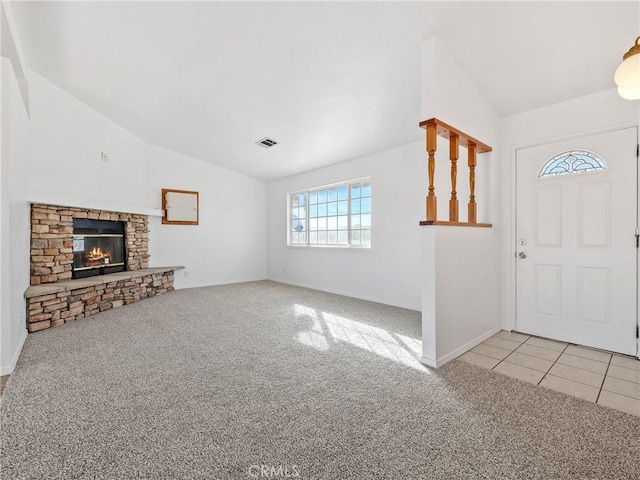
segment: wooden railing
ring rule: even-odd
[[[428,194],[426,198],[426,221],[421,221],[419,225],[443,225],[485,227],[491,227],[491,224],[483,223],[477,223],[477,206],[475,194],[477,155],[493,151],[491,147],[458,130],[435,118],[421,122],[419,126],[426,130],[426,147],[428,154],[428,175],[429,183]],[[449,201],[449,221],[437,221],[437,197],[435,193],[435,175],[437,143],[437,136],[449,139],[449,157],[451,165],[451,197]],[[466,147],[468,153],[469,183],[469,195],[467,222],[459,222],[459,201],[457,195],[457,184],[459,152],[460,146]]]

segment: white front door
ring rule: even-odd
[[[517,150],[516,287],[516,330],[522,332],[636,356],[637,294],[637,163],[637,129],[633,127],[524,149]]]

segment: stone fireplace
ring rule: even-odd
[[[31,210],[31,285],[36,285],[55,282],[73,278],[74,250],[74,221],[86,219],[124,223],[125,248],[126,252],[125,261],[125,270],[131,271],[148,268],[148,219],[146,215],[112,212],[37,204],[33,204]]]
[[[82,278],[119,272],[126,270],[125,259],[125,222],[78,218],[73,220],[73,253],[72,278]]]
[[[99,312],[131,303],[173,290],[174,271],[184,267],[163,267],[149,268],[148,237],[148,219],[146,215],[40,204],[33,204],[31,208],[31,286],[25,293],[27,308],[27,325],[29,333],[81,319]]]

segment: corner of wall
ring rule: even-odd
[[[434,36],[423,41],[421,54],[422,88],[422,113],[426,115],[423,119],[435,117],[449,124],[490,145],[495,145],[498,141],[499,116],[497,112],[469,75],[460,65],[443,42],[438,37]]]
[[[31,123],[14,66],[10,58],[2,56],[2,152],[0,156],[0,338],[0,370],[5,374],[11,373],[15,367],[26,337],[26,317],[23,294],[28,285],[29,266],[28,253],[29,246],[27,204],[24,198],[28,171],[25,167],[30,156]],[[3,29],[3,41],[6,37],[6,33]],[[3,14],[3,27],[6,19]],[[6,48],[3,44],[3,56]]]
[[[16,346],[14,353],[9,363],[5,365],[0,365],[0,376],[8,375],[12,374],[16,366],[21,352],[25,342],[28,335],[27,330],[25,326],[20,337],[17,339]]]
[[[7,57],[11,62],[17,80],[20,93],[28,116],[30,115],[29,100],[29,95],[26,64],[20,43],[16,25],[13,16],[10,3],[5,0],[1,0],[0,4],[1,16],[1,28],[2,36],[1,40],[2,46],[2,56]]]

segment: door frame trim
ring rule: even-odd
[[[502,217],[509,219],[508,232],[505,236],[504,250],[503,254],[509,259],[507,267],[502,270],[509,275],[503,285],[507,284],[507,293],[503,295],[503,303],[502,328],[508,331],[515,330],[517,314],[517,264],[515,254],[515,248],[517,240],[517,155],[519,150],[540,146],[562,141],[570,140],[586,136],[602,134],[636,127],[637,142],[640,143],[640,122],[634,121],[574,132],[568,135],[562,135],[550,137],[545,137],[535,141],[510,145],[508,149],[509,169],[508,174],[511,196],[509,200],[510,214]],[[638,295],[636,297],[636,325],[640,324],[640,251],[637,252],[636,271]],[[636,196],[636,219],[637,225],[640,229],[640,165],[639,163]],[[636,339],[636,357],[640,358],[640,339]]]

